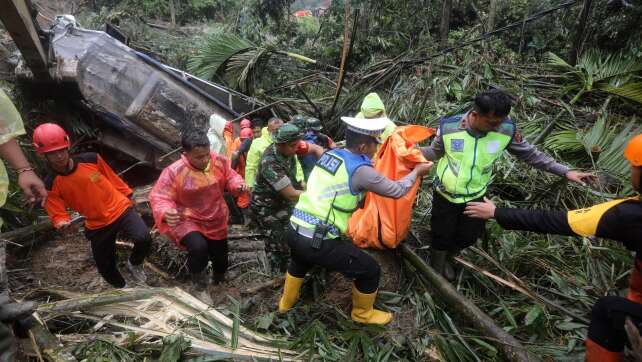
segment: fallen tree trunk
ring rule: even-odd
[[[78,360],[67,351],[64,348],[57,338],[50,333],[43,325],[38,323],[29,330],[33,342],[39,350],[40,354],[48,361],[59,362],[73,362]]]
[[[426,278],[439,293],[446,303],[464,316],[474,325],[482,330],[486,335],[499,342],[496,347],[501,350],[508,360],[515,361],[539,361],[539,359],[528,352],[525,347],[509,334],[501,328],[495,324],[493,320],[475,305],[463,296],[444,278],[440,275],[418,256],[410,247],[405,244],[401,244],[399,248],[404,257],[422,276]]]
[[[24,243],[30,239],[36,239],[43,233],[53,230],[53,227],[51,221],[47,219],[38,223],[10,231],[6,232],[0,234],[0,239],[15,243],[23,244],[22,246],[28,245],[32,244],[28,242]]]

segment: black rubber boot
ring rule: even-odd
[[[456,276],[456,272],[454,266],[454,260],[453,258],[458,254],[458,250],[457,252],[447,252],[445,257],[442,275],[449,281],[451,282],[455,280]]]
[[[444,265],[447,254],[447,252],[446,251],[438,250],[433,250],[435,249],[431,250],[430,259],[430,264],[433,269],[439,274],[443,274],[444,269]]]

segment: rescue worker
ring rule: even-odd
[[[311,116],[306,121],[307,130],[304,136],[304,141],[310,144],[316,144],[326,149],[330,149],[335,147],[333,140],[328,136],[322,133],[321,131],[323,127],[320,120]],[[317,160],[314,156],[308,155],[298,156],[303,170],[305,180],[307,181],[312,170]]]
[[[386,124],[383,132],[381,136],[382,144],[390,136],[396,127],[395,123],[387,117],[385,106],[378,94],[373,92],[368,94],[364,99],[360,108],[360,112],[356,116],[356,118],[364,118],[368,119],[377,118],[382,118],[386,119]]]
[[[206,304],[213,304],[208,289],[211,280],[206,271],[209,260],[213,265],[212,283],[217,284],[222,282],[228,266],[228,244],[227,240],[229,212],[223,196],[226,191],[236,196],[247,192],[247,188],[241,176],[231,168],[226,158],[211,151],[209,141],[205,135],[195,130],[185,130],[180,138],[183,151],[180,159],[164,169],[149,195],[149,199],[155,222],[161,233],[165,234],[177,243],[180,248],[188,252],[187,264],[192,278],[192,292]]]
[[[235,138],[230,147],[227,154],[230,160],[232,160],[235,151],[239,149],[240,146],[244,139],[247,139],[249,133],[252,138],[252,125],[251,121],[247,119],[243,119],[240,123],[240,128],[239,137]],[[243,139],[240,134],[242,133],[246,136]],[[244,129],[248,129],[248,131],[243,132]]]
[[[304,115],[300,114],[296,114],[296,115],[292,117],[290,123],[295,125],[296,126],[305,134],[308,130],[309,129],[307,119]]]
[[[249,119],[245,118],[241,120],[240,125],[240,129],[242,130],[246,128],[252,129],[252,123]]]
[[[467,216],[485,220],[493,218],[504,228],[510,230],[522,230],[542,233],[575,236],[594,236],[606,238],[621,242],[636,254],[631,276],[627,299],[612,296],[600,298],[594,306],[586,344],[587,349],[586,360],[590,362],[603,361],[620,361],[627,340],[624,325],[625,316],[630,316],[639,329],[642,324],[642,201],[639,196],[614,200],[583,209],[568,211],[549,211],[506,208],[497,208],[493,202],[486,198],[481,202],[470,202],[464,212]],[[633,189],[639,193],[642,185],[642,134],[634,137],[625,148],[624,155],[631,165],[631,181]]]
[[[367,191],[391,198],[399,198],[405,195],[412,187],[417,178],[427,174],[433,163],[421,163],[405,177],[397,181],[392,181],[375,171],[370,160],[374,155],[379,144],[381,135],[387,123],[384,118],[366,120],[346,117],[341,117],[347,126],[345,137],[346,141],[346,149],[334,149],[324,153],[312,171],[306,191],[301,194],[292,214],[287,230],[287,241],[291,251],[291,259],[285,278],[285,285],[278,309],[281,314],[291,309],[298,299],[300,289],[306,274],[313,266],[318,265],[331,271],[337,271],[354,280],[351,317],[355,322],[374,324],[387,324],[391,319],[393,314],[372,308],[377,295],[380,273],[380,267],[372,257],[351,243],[341,240],[341,235],[346,233],[349,218],[359,206]]]
[[[245,181],[250,190],[253,189],[257,172],[263,153],[272,143],[272,137],[276,131],[285,122],[278,118],[272,118],[268,121],[268,125],[262,129],[261,136],[258,138],[255,137],[249,150],[246,158]],[[300,182],[304,180],[303,173],[300,164],[297,159],[296,165],[297,163],[296,179]]]
[[[432,241],[431,252],[431,263],[434,269],[451,281],[456,277],[452,264],[452,258],[462,250],[474,244],[485,228],[485,221],[469,217],[463,213],[466,203],[482,199],[492,178],[494,164],[506,150],[519,159],[533,167],[568,179],[583,185],[585,179],[593,176],[589,173],[572,171],[523,140],[512,119],[508,117],[511,107],[510,97],[502,90],[490,90],[481,93],[475,97],[472,109],[464,114],[442,118],[435,139],[430,146],[421,148],[423,154],[429,160],[438,161],[435,174],[431,226]]]
[[[224,128],[223,133],[225,144],[226,155],[230,158],[232,146],[234,141],[233,132],[234,134],[234,127],[232,122],[231,121],[227,121]]]
[[[242,128],[239,137],[241,141],[237,149],[233,150],[231,164],[231,168],[237,172],[241,177],[245,178],[245,170],[247,153],[251,146],[253,139],[253,132],[251,128]],[[245,227],[249,224],[250,220],[249,210],[250,196],[250,192],[244,192],[236,198],[236,204],[242,213]]]
[[[38,126],[33,132],[33,143],[37,153],[45,159],[51,172],[44,181],[49,193],[44,206],[55,229],[67,233],[74,229],[66,209],[68,207],[85,217],[85,235],[91,243],[91,248],[98,271],[105,280],[115,288],[123,288],[128,285],[116,266],[116,239],[119,234],[134,242],[134,248],[126,264],[127,268],[137,283],[145,283],[146,277],[143,267],[143,263],[150,250],[152,240],[148,228],[140,216],[135,210],[130,199],[132,191],[128,186],[97,153],[85,153],[69,156],[70,138],[60,126],[52,123],[45,123]]]
[[[319,157],[323,153],[323,149],[315,145],[309,145],[301,141],[303,136],[299,128],[289,123],[279,127],[273,137],[273,143],[265,151],[262,156],[252,194],[250,206],[252,216],[258,226],[263,230],[269,231],[270,235],[266,247],[271,259],[272,268],[284,271],[286,266],[288,249],[284,237],[292,207],[303,191],[303,187],[296,177],[297,167],[296,154],[313,154]]]
[[[5,204],[8,193],[9,180],[3,161],[7,162],[16,171],[18,184],[30,203],[40,202],[44,201],[47,195],[44,183],[37,175],[20,148],[15,138],[25,134],[22,118],[12,102],[1,88],[0,91],[0,208]],[[17,326],[24,326],[27,318],[32,314],[36,307],[34,302],[15,303],[9,296],[8,282],[5,269],[0,274],[0,361],[11,361],[15,360],[16,346],[12,330]],[[6,243],[0,241],[0,252],[4,257]],[[3,221],[0,217],[0,228]]]
[[[231,167],[238,173],[244,178],[245,173],[246,157],[249,150],[252,144],[254,134],[252,128],[245,128],[240,131],[238,147],[235,147],[232,151]]]

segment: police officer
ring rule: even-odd
[[[509,116],[512,101],[504,91],[494,89],[480,93],[474,100],[473,107],[467,113],[441,119],[436,138],[430,146],[421,149],[427,160],[437,161],[431,225],[432,242],[431,251],[431,263],[434,269],[441,273],[449,280],[453,280],[455,276],[451,262],[453,257],[461,250],[474,244],[485,228],[484,220],[471,218],[463,213],[466,203],[482,199],[492,178],[494,164],[506,150],[519,159],[533,167],[584,185],[584,180],[593,176],[589,173],[573,171],[541,152],[524,140]]]
[[[375,171],[370,160],[380,143],[379,137],[387,123],[386,119],[361,119],[342,117],[347,126],[345,137],[346,141],[346,149],[335,149],[325,152],[317,162],[311,173],[306,190],[299,198],[290,218],[286,238],[291,251],[291,260],[287,271],[283,294],[279,303],[279,313],[285,313],[296,303],[303,280],[308,270],[316,264],[331,271],[337,271],[354,280],[351,317],[356,322],[372,324],[387,324],[391,319],[393,314],[374,309],[373,305],[377,294],[380,272],[379,266],[373,258],[349,242],[341,241],[341,235],[345,234],[350,216],[359,206],[367,190],[386,197],[399,198],[403,196],[410,190],[416,179],[428,173],[432,163],[419,164],[409,175],[397,181],[392,181]]]

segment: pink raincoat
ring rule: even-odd
[[[224,191],[228,191],[234,196],[240,196],[238,189],[244,182],[241,176],[230,168],[230,164],[226,158],[211,151],[211,160],[206,170],[198,170],[192,167],[184,154],[180,159],[164,169],[149,195],[149,199],[152,209],[154,220],[160,232],[167,235],[181,246],[179,241],[190,232],[197,231],[209,239],[220,240],[227,238],[229,211],[224,199]],[[181,218],[178,225],[172,228],[165,223],[164,216],[165,212],[173,208],[177,210]]]

